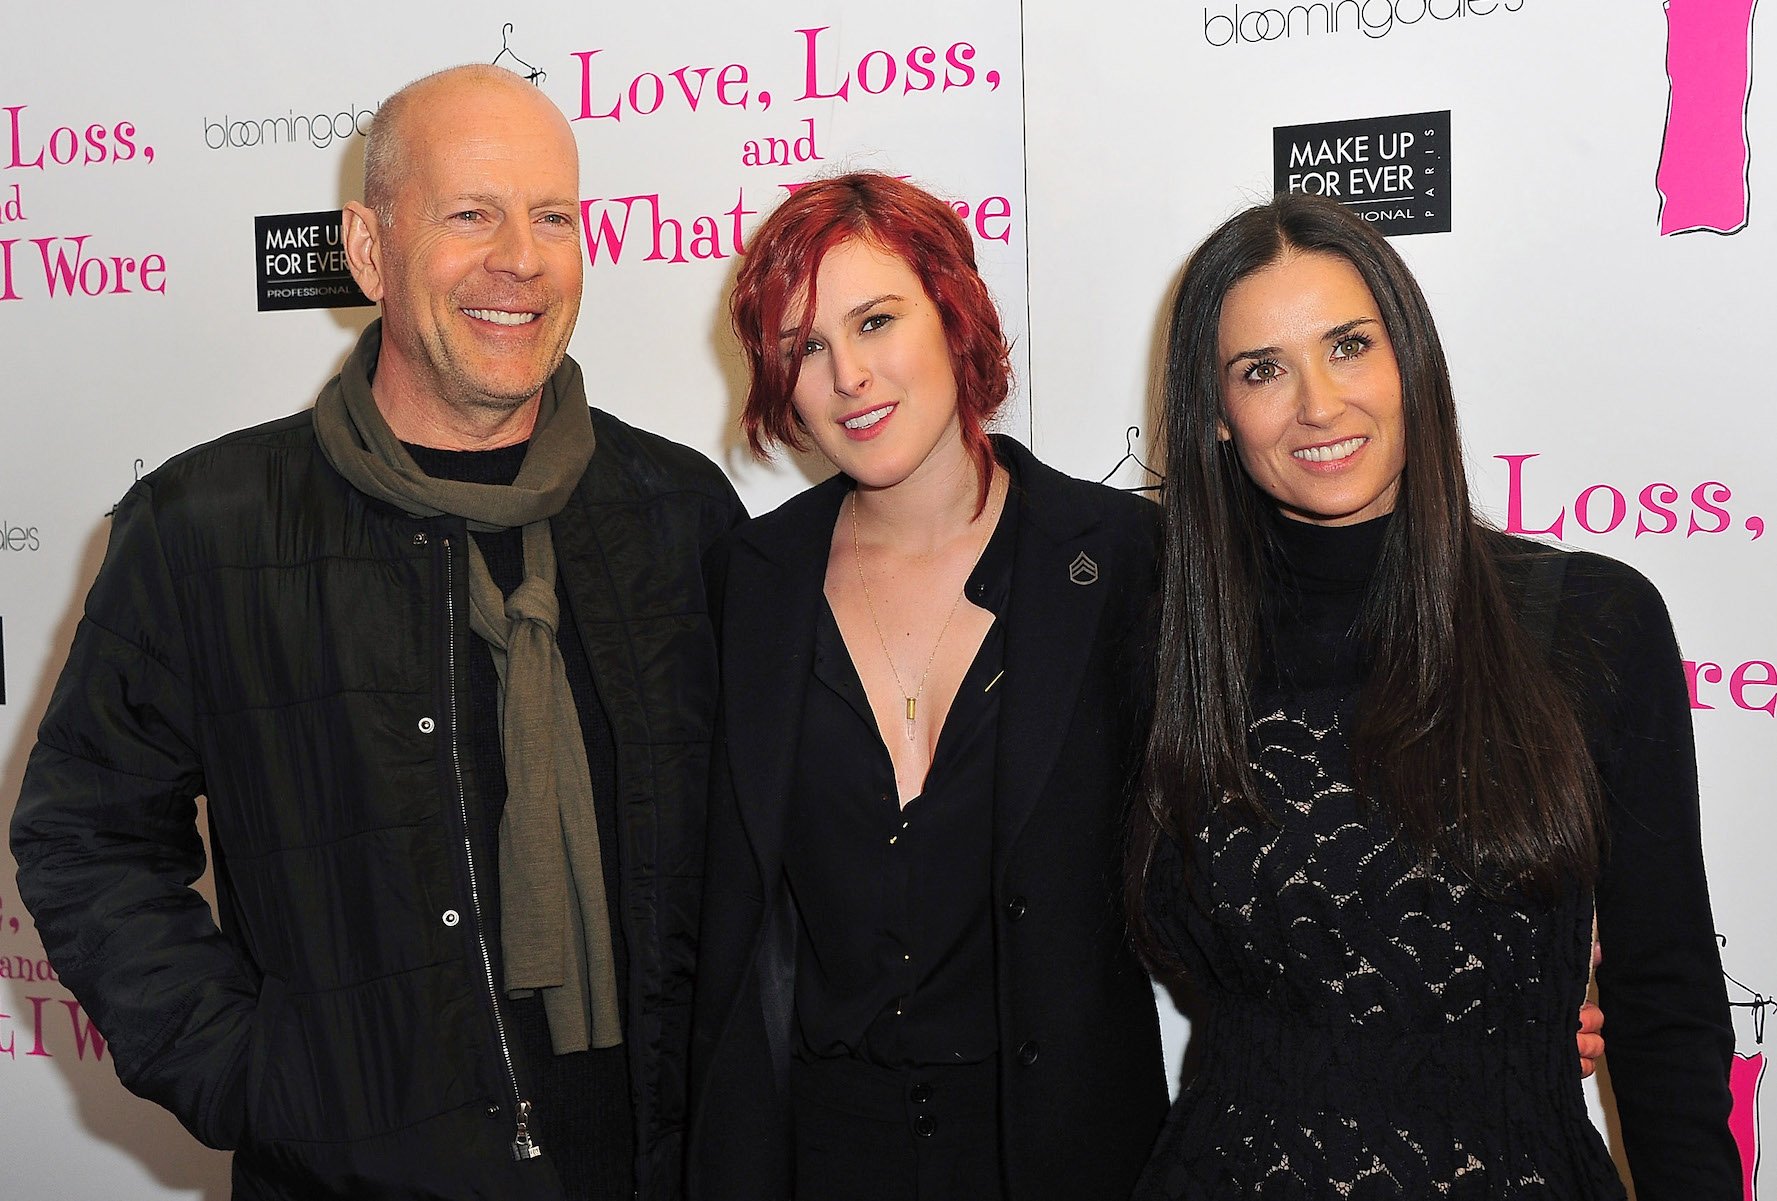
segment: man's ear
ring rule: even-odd
[[[381,302],[385,291],[382,257],[381,225],[375,211],[356,201],[347,203],[342,214],[342,236],[349,268],[360,290],[373,302]]]

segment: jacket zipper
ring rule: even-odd
[[[445,555],[447,634],[447,670],[449,675],[450,751],[462,828],[463,850],[468,873],[471,907],[475,925],[475,933],[501,1055],[514,1102],[517,1121],[511,1152],[514,1160],[523,1161],[541,1156],[543,1148],[533,1139],[528,1123],[533,1104],[522,1097],[505,1026],[483,921],[458,740],[457,677],[455,667],[456,628],[455,624],[453,551],[450,538],[444,538],[443,543]]]

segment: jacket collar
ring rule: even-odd
[[[766,879],[773,879],[781,868],[783,833],[813,652],[815,622],[822,596],[834,524],[852,482],[838,475],[739,528],[734,536],[722,630],[724,711],[738,801]],[[1096,548],[1101,520],[1095,506],[1079,504],[1081,484],[1044,465],[1012,438],[994,435],[996,452],[1014,471],[1022,494],[1011,593],[1005,619],[1007,673],[996,759],[994,864],[996,880],[1050,778],[1070,726],[1109,587],[1117,582],[1095,578],[1108,553]]]
[[[850,478],[840,474],[801,492],[774,510],[744,523],[734,533],[735,545],[749,548],[753,554],[774,568],[793,577],[805,576],[811,571],[823,582],[834,524],[851,488]]]
[[[775,510],[747,522],[736,530],[735,542],[749,546],[763,559],[793,573],[799,568],[818,567],[819,578],[823,579],[832,530],[852,485],[848,477],[836,475],[796,495]],[[1020,443],[1005,434],[993,434],[992,439],[998,458],[1012,469],[1024,500],[1021,521],[1037,527],[1052,543],[1063,543],[1084,538],[1099,524],[1099,514],[1074,502],[1081,483],[1042,463]]]

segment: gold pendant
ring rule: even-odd
[[[917,697],[906,697],[905,719],[906,723],[906,735],[909,741],[915,740],[915,726]]]

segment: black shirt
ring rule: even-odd
[[[813,679],[803,717],[784,865],[801,920],[795,1003],[804,1054],[820,1057],[855,1056],[888,1067],[983,1062],[997,1049],[991,922],[991,866],[994,769],[1004,656],[1003,616],[1010,589],[1018,514],[1015,479],[994,532],[965,585],[965,599],[996,616],[945,717],[923,793],[900,808],[892,761],[830,606],[822,604],[816,633]]]
[[[570,1201],[626,1201],[633,1193],[633,1122],[626,1050],[621,1046],[555,1056],[540,996],[502,999],[521,1084],[534,1109],[530,1125],[546,1157],[554,1163]],[[507,794],[503,752],[498,721],[497,678],[490,648],[475,637],[479,652],[468,655],[467,751],[478,807],[470,810],[483,903],[483,917],[497,981],[504,983],[499,941],[498,830]],[[557,591],[562,614],[557,637],[585,745],[601,846],[620,1009],[625,1007],[628,970],[619,909],[618,836],[615,817],[616,761],[614,736],[596,692],[591,670],[558,574]],[[433,478],[506,486],[518,476],[529,442],[485,451],[449,451],[404,444],[418,466]],[[523,580],[522,530],[473,533],[494,583],[508,596]]]

